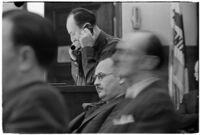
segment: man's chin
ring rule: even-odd
[[[98,95],[101,100],[104,100],[105,98],[105,96],[104,96],[100,94]]]

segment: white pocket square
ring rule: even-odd
[[[132,115],[123,115],[118,119],[113,119],[113,125],[121,125],[129,123],[131,123],[135,122],[135,121]]]

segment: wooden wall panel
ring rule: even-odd
[[[89,103],[99,101],[99,99],[96,90],[94,86],[71,86],[61,85],[57,85],[54,87],[58,88],[61,93],[64,97],[66,104],[69,110],[68,110],[70,114],[70,120],[71,120],[75,117],[82,112],[83,112],[82,103]]]

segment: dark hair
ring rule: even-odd
[[[37,59],[40,66],[46,68],[50,65],[57,53],[57,43],[51,23],[46,19],[34,13],[29,12],[24,10],[11,10],[3,13],[3,19],[7,19],[11,21],[13,24],[12,35],[12,39],[15,47],[28,45],[28,46],[32,47],[35,53]]]
[[[70,15],[74,15],[74,20],[75,18],[76,23],[80,28],[87,22],[89,22],[93,27],[96,23],[96,19],[95,14],[91,11],[87,9],[83,8],[76,8],[72,10],[69,14],[67,19],[68,19]]]
[[[149,41],[147,46],[146,47],[146,54],[148,55],[157,56],[159,58],[159,62],[155,68],[159,68],[163,65],[164,61],[164,55],[163,48],[161,42],[157,36],[153,34],[151,34],[150,38],[149,36]]]

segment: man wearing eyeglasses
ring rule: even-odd
[[[94,80],[95,80],[94,84],[95,84],[98,95],[101,100],[102,101],[100,101],[96,103],[87,103],[83,104],[83,109],[84,107],[85,112],[82,113],[73,120],[70,122],[69,127],[72,133],[94,133],[98,132],[104,121],[109,115],[112,111],[121,101],[124,97],[126,87],[125,84],[124,80],[121,79],[113,73],[113,61],[109,58],[107,58],[99,63],[95,71]],[[117,109],[114,110],[118,111]]]

